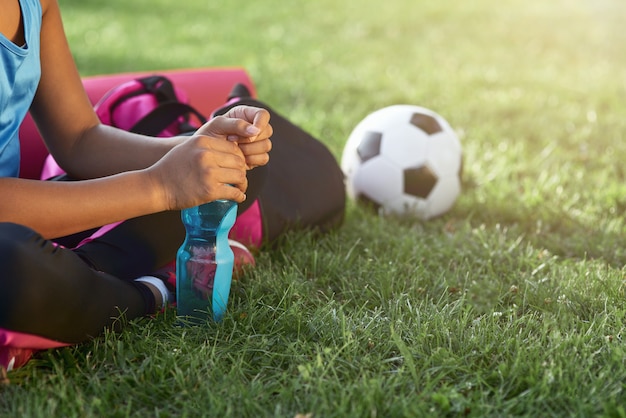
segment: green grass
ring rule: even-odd
[[[174,310],[151,320],[134,321],[124,332],[75,347],[42,353],[24,368],[10,373],[11,385],[0,389],[0,417],[289,416],[311,413],[313,417],[526,416],[626,417],[626,364],[624,287],[626,278],[626,69],[625,3],[614,0],[575,1],[477,0],[472,2],[387,0],[225,2],[146,0],[61,0],[68,36],[82,74],[208,66],[244,66],[257,84],[259,97],[324,141],[338,158],[350,131],[367,113],[390,104],[410,103],[428,107],[443,115],[460,134],[464,152],[464,191],[451,212],[430,222],[381,219],[350,203],[344,226],[319,240],[305,233],[290,234],[278,249],[263,251],[257,258],[258,267],[234,287],[225,321],[202,328],[176,328]]]

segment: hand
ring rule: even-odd
[[[182,143],[174,147],[160,160],[147,170],[162,193],[167,209],[183,209],[219,199],[233,200],[241,204],[245,199],[245,192],[247,188],[246,167],[245,159],[237,143],[225,140],[224,137],[216,137],[204,135],[201,130]]]
[[[230,141],[234,141],[238,143],[242,151],[245,158],[247,169],[251,169],[255,167],[267,164],[269,160],[269,152],[272,147],[270,138],[274,132],[270,124],[270,113],[265,109],[243,105],[231,108],[228,112],[221,116],[217,116],[200,128],[198,132],[208,136],[223,137]]]
[[[266,164],[269,160],[271,145],[270,137],[274,131],[269,123],[270,116],[267,110],[249,106],[235,106],[224,115],[215,117],[197,130],[194,135],[172,149],[159,161],[148,169],[163,192],[167,209],[181,209],[219,199],[233,200],[239,203],[244,202],[247,183],[245,170]]]

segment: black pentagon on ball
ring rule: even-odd
[[[434,134],[442,131],[442,128],[436,118],[427,114],[421,113],[414,113],[411,118],[410,123],[423,131],[429,135],[433,135]]]
[[[363,136],[357,148],[357,153],[362,163],[380,154],[381,143],[382,139],[382,133],[371,131],[367,131]]]
[[[404,169],[404,193],[410,195],[426,199],[435,186],[438,180],[438,178],[431,168],[426,165],[418,167]]]

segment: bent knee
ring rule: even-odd
[[[9,289],[15,286],[15,282],[19,280],[21,272],[27,270],[27,265],[36,264],[37,260],[33,258],[32,248],[41,247],[44,240],[39,234],[30,228],[25,226],[13,223],[1,222],[0,227],[0,299],[4,299],[5,295],[10,294]]]
[[[36,232],[25,226],[17,224],[2,222],[0,226],[0,326],[3,326],[10,314],[12,307],[15,303],[16,296],[21,282],[19,275],[24,263],[36,263],[27,254],[30,241],[39,236]]]
[[[3,263],[2,266],[4,266],[4,261],[14,259],[17,251],[19,251],[24,248],[24,244],[35,239],[41,239],[41,236],[36,232],[30,228],[23,225],[7,222],[0,222],[0,259]]]

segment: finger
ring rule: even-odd
[[[223,134],[220,139],[213,131],[209,134],[205,133],[198,133],[186,141],[192,145],[190,146],[196,147],[202,149],[211,150],[230,153],[238,153],[238,146],[229,142],[223,140]]]
[[[270,119],[270,113],[265,109],[260,108],[254,109],[253,116],[252,125],[258,129],[258,133],[255,135],[247,138],[247,142],[257,141],[260,139],[264,139],[269,138],[272,134],[272,128],[269,123]]]
[[[229,200],[234,201],[238,203],[242,203],[246,198],[245,192],[238,187],[233,187],[229,185],[224,185],[220,189],[220,194],[224,200]]]
[[[253,125],[257,127],[261,130],[262,130],[267,126],[269,126],[270,118],[270,113],[266,109],[258,108],[254,114],[253,123]]]
[[[217,166],[229,166],[237,168],[243,163],[244,155],[238,144],[225,141],[221,139],[202,135],[196,135],[189,140],[191,145],[198,149],[201,153],[201,158],[206,161],[217,161]],[[220,162],[226,163],[228,164],[220,164]]]
[[[265,109],[259,107],[247,105],[239,105],[230,109],[224,116],[238,118],[245,120],[252,123],[256,119],[258,112],[265,113],[270,113]]]
[[[268,130],[270,118],[270,112],[263,108],[244,105],[233,107],[229,112],[227,112],[225,116],[241,119],[251,124],[252,127],[247,127],[248,135],[239,135],[238,139],[234,134],[231,140],[246,140],[250,142],[255,140],[259,137],[266,137],[266,135],[271,136],[272,131],[270,126],[269,130]],[[255,130],[256,127],[258,131]]]
[[[240,137],[245,138],[258,135],[261,131],[261,129],[242,119],[223,116],[217,116],[199,128],[196,132],[197,135],[212,137],[217,138]]]
[[[238,168],[232,168],[229,167],[225,168],[221,168],[214,173],[214,179],[219,183],[228,184],[240,188],[244,193],[247,187],[247,182],[246,171],[242,169]]]
[[[256,167],[266,165],[269,161],[269,154],[265,153],[266,154],[259,154],[253,155],[246,157],[246,165],[248,170],[249,170]]]
[[[240,144],[244,144],[248,143],[257,142],[265,140],[268,140],[273,134],[273,130],[272,126],[268,124],[263,129],[258,135],[251,137],[243,138],[239,138],[237,142]]]
[[[257,127],[253,125],[247,124],[249,125],[243,125],[244,132],[243,136],[241,133],[232,133],[227,135],[227,139],[232,142],[244,140],[250,142],[254,141],[262,131],[262,130]],[[238,123],[241,125],[242,120]]]
[[[236,178],[226,184],[230,189],[234,189],[240,192],[235,195],[244,195],[242,199],[245,199],[245,193],[248,187],[248,182],[247,177],[245,172],[238,171]]]
[[[245,157],[240,151],[237,153],[228,153],[228,152],[213,154],[206,157],[214,161],[217,166],[221,168],[229,169],[242,170],[245,165]]]
[[[272,147],[272,141],[267,139],[262,140],[250,143],[242,142],[239,143],[239,147],[244,156],[248,156],[250,155],[267,153],[271,151]]]
[[[206,177],[208,184],[212,184],[209,194],[212,199],[219,198],[231,198],[245,194],[248,186],[248,182],[245,170],[233,169],[225,169],[223,168],[218,170],[212,170],[206,173]]]

